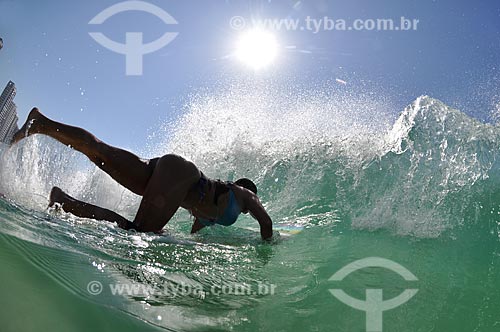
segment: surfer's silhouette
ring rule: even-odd
[[[177,155],[171,154],[149,160],[140,158],[132,153],[106,144],[84,129],[56,122],[41,114],[35,107],[30,113],[24,125],[13,137],[12,144],[32,134],[44,134],[85,154],[91,161],[123,186],[142,198],[139,209],[133,222],[110,210],[80,201],[70,196],[57,187],[52,188],[49,206],[59,203],[63,210],[80,217],[116,222],[122,229],[133,229],[144,232],[160,232],[180,207],[189,210],[195,218],[191,231],[193,233],[206,226],[217,224],[228,226],[234,223],[240,213],[250,213],[260,223],[260,232],[263,239],[272,238],[272,221],[256,195],[257,189],[254,183],[246,178],[240,179],[233,183],[209,179],[191,162]]]

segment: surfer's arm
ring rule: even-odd
[[[197,232],[206,226],[202,224],[201,224],[198,219],[197,217],[196,217],[194,222],[192,226],[191,233],[192,234]]]
[[[262,205],[257,196],[253,196],[246,201],[246,207],[250,213],[258,222],[260,226],[260,231],[262,239],[267,240],[271,238],[273,234],[272,225],[272,221],[265,209]]]

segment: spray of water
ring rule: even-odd
[[[182,115],[175,121],[165,124],[143,155],[179,154],[195,162],[204,173],[211,177],[232,180],[243,176],[252,178],[258,185],[261,198],[275,222],[292,222],[308,226],[341,221],[356,228],[373,229],[385,228],[403,235],[433,237],[458,224],[476,211],[470,199],[484,194],[484,188],[476,189],[481,181],[492,183],[491,171],[497,169],[498,131],[494,126],[480,123],[432,98],[420,97],[394,119],[394,109],[387,100],[377,95],[350,93],[336,89],[303,90],[291,87],[268,87],[236,84],[229,87],[193,94]],[[2,154],[1,191],[29,208],[42,209],[46,207],[48,193],[53,185],[60,186],[74,197],[118,211],[128,217],[133,216],[140,198],[120,186],[80,154],[48,138],[34,135]]]

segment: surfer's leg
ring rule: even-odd
[[[191,234],[193,234],[197,232],[205,227],[206,226],[201,223],[200,223],[198,219],[196,218],[193,224],[192,223]]]
[[[129,220],[110,210],[77,200],[65,193],[59,187],[53,187],[50,194],[50,200],[49,207],[52,207],[55,203],[59,203],[64,211],[71,213],[76,216],[84,218],[89,218],[99,220],[104,220],[117,223],[120,228],[127,229],[133,228],[133,224]]]
[[[28,117],[25,124],[13,137],[12,143],[15,143],[25,137],[37,133],[49,136],[85,154],[91,161],[108,174],[119,183],[136,194],[142,195],[153,172],[154,166],[156,159],[148,160],[144,160],[132,153],[106,144],[84,129],[67,125],[53,121],[41,114],[37,108],[33,108]]]
[[[154,171],[143,196],[140,206],[134,221],[134,228],[140,231],[150,232],[151,231],[160,231],[172,217],[184,201],[188,193],[193,187],[200,177],[200,173],[194,164],[190,163],[178,156],[172,155],[167,155],[160,158],[157,163]]]

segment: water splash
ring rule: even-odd
[[[419,97],[394,120],[392,108],[386,100],[367,95],[354,96],[333,90],[328,93],[290,89],[265,89],[252,86],[235,86],[217,93],[207,92],[195,94],[180,119],[165,127],[169,133],[152,144],[148,155],[176,153],[194,161],[205,174],[212,177],[232,180],[244,176],[253,178],[258,185],[261,198],[275,222],[290,222],[308,226],[340,222],[362,229],[387,229],[397,234],[421,237],[435,237],[463,223],[477,212],[473,200],[485,200],[497,183],[499,136],[498,127],[480,122],[429,97]],[[45,208],[49,191],[53,185],[59,186],[75,197],[114,210],[132,219],[140,198],[120,186],[80,154],[48,138],[34,135],[2,155],[1,190],[23,205],[40,210]],[[189,219],[189,215],[180,213],[180,219]],[[495,206],[487,206],[484,211],[489,211]]]

